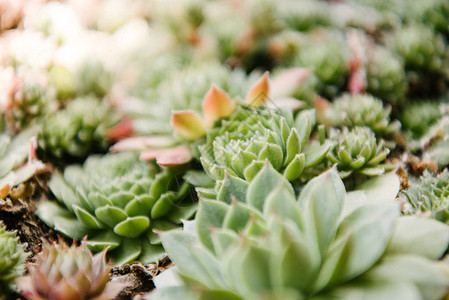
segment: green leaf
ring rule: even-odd
[[[100,221],[112,228],[113,228],[119,223],[127,219],[127,214],[121,209],[117,207],[112,207],[108,205],[105,205],[107,206],[97,208],[95,211],[95,214]]]
[[[73,205],[74,212],[77,217],[77,219],[81,221],[84,225],[92,229],[100,229],[104,228],[104,225],[98,220],[94,216],[84,209],[76,205]]]
[[[192,185],[196,187],[213,187],[215,182],[205,171],[189,170],[183,177],[184,180],[188,182]]]
[[[114,228],[114,232],[119,235],[125,237],[132,238],[136,238],[148,229],[150,224],[150,220],[146,217],[140,216],[142,217],[134,217],[128,218],[115,226]]]
[[[355,190],[361,190],[365,191],[368,201],[391,201],[395,199],[399,191],[400,185],[400,181],[398,176],[393,172],[373,178],[358,186]]]
[[[292,181],[298,179],[302,173],[304,169],[305,163],[305,154],[301,153],[295,156],[295,157],[286,168],[283,173],[287,180]]]
[[[174,230],[162,234],[161,237],[163,245],[173,263],[177,266],[183,275],[193,279],[196,281],[201,283],[210,288],[214,287],[216,284],[211,275],[209,268],[219,269],[218,262],[213,263],[213,265],[207,265],[205,260],[203,260],[193,253],[192,249],[199,246],[199,241],[195,236],[189,233],[178,230]],[[210,261],[206,262],[210,264]]]
[[[225,178],[217,195],[217,200],[224,202],[229,204],[234,198],[241,202],[246,202],[246,193],[248,188],[248,184],[246,181],[228,174],[226,172]]]
[[[264,215],[267,217],[273,214],[281,216],[290,219],[297,224],[298,228],[303,228],[303,217],[300,211],[297,206],[297,203],[294,196],[291,191],[281,184],[268,194],[263,211]]]
[[[192,218],[195,214],[197,210],[198,202],[195,200],[188,198],[179,203],[176,204],[165,217],[168,220],[174,223],[179,224],[181,220],[188,220]]]
[[[334,238],[337,230],[337,222],[342,211],[346,195],[344,185],[334,168],[309,181],[300,194],[299,203],[303,210],[305,221],[306,230],[310,236],[314,237],[317,243],[321,257],[325,257],[331,242]]]
[[[76,195],[74,190],[65,182],[63,177],[61,173],[55,172],[52,176],[48,184],[48,185],[52,192],[61,204],[64,204],[67,209],[71,212],[73,212],[72,205],[81,205],[81,204]]]
[[[165,192],[167,193],[161,195],[154,205],[151,211],[151,216],[154,220],[155,219],[166,216],[170,211],[173,207],[175,203],[176,196],[174,192]]]
[[[249,182],[251,182],[253,179],[260,171],[263,167],[265,163],[262,161],[258,161],[254,160],[244,171],[244,173],[245,179]]]
[[[113,261],[115,266],[120,266],[131,262],[139,258],[142,250],[141,244],[140,240],[136,239],[126,239],[122,241],[120,246],[112,251],[111,250],[110,256]]]
[[[199,300],[208,300],[212,299],[217,300],[244,300],[244,299],[233,293],[229,291],[223,290],[205,290],[200,293]]]
[[[121,244],[122,238],[118,236],[111,231],[105,231],[93,236],[88,237],[87,244],[90,249],[95,252],[99,252],[108,247],[109,247],[109,251],[111,251],[118,247]]]
[[[82,238],[90,233],[90,229],[83,224],[78,220],[74,218],[70,218],[59,216],[55,217],[54,218],[54,224],[55,224],[54,228],[55,230],[60,232],[65,235],[76,240],[81,240]]]
[[[203,199],[200,199],[199,204],[198,211],[196,217],[196,225],[198,233],[198,239],[202,242],[204,246],[213,251],[214,249],[210,233],[211,228],[221,228],[228,208],[228,206],[222,202]]]
[[[155,245],[151,243],[151,242],[146,239],[141,239],[141,252],[139,257],[139,261],[146,263],[156,263],[166,256],[166,254],[164,249],[161,244]]]
[[[220,229],[216,230],[213,230],[210,235],[213,245],[214,251],[217,257],[219,257],[223,256],[226,251],[231,247],[235,247],[239,243],[240,239],[239,235],[235,232],[227,229]]]
[[[332,269],[333,273],[329,283],[331,285],[342,283],[352,279],[366,271],[376,263],[385,251],[393,232],[396,219],[399,217],[400,211],[398,203],[392,202],[387,203],[367,204],[356,209],[342,221],[338,230],[334,245],[344,245],[341,247],[333,247],[330,252],[329,257],[334,253],[338,253],[338,261],[336,266],[322,267],[322,273],[328,272]],[[321,274],[327,277],[328,274]]]
[[[115,207],[116,206],[122,208],[126,207],[126,206],[130,201],[134,199],[135,195],[131,193],[122,191],[119,191],[109,196],[109,199]]]
[[[290,164],[291,161],[296,158],[296,157],[301,151],[301,143],[300,138],[295,128],[294,127],[291,131],[286,143],[287,152],[286,154],[286,158],[284,161],[284,166]]]
[[[141,195],[136,197],[127,204],[125,208],[125,211],[128,216],[137,216],[142,215],[144,216],[149,215],[153,206],[155,201],[150,196],[146,195]]]
[[[259,154],[259,158],[257,159],[264,161],[264,160],[268,160],[276,170],[279,170],[282,166],[284,158],[282,149],[278,145],[269,143],[268,142]]]
[[[312,129],[315,125],[316,119],[315,114],[315,110],[313,109],[309,109],[311,110],[305,110],[299,113],[295,120],[295,127],[298,131],[299,136],[302,143],[303,148],[305,144],[309,139]]]
[[[326,156],[331,148],[332,144],[329,142],[327,142],[322,145],[319,145],[319,143],[315,143],[309,144],[304,148],[305,160],[305,168],[309,168],[315,165],[324,160]]]
[[[159,234],[154,233],[157,232],[162,232],[167,231],[178,228],[180,226],[178,225],[173,223],[162,219],[160,220],[156,220],[152,222],[151,231],[148,231],[147,236],[148,237],[151,244],[160,244],[161,242]]]
[[[399,218],[397,223],[390,243],[386,251],[393,254],[413,254],[425,257],[432,260],[439,259],[444,253],[446,251],[449,244],[449,226],[435,220],[422,217],[409,216]]]
[[[269,267],[271,253],[268,249],[251,245],[246,253],[245,253],[240,265],[238,264],[236,265],[236,269],[241,271],[242,281],[246,288],[250,290],[256,294],[264,294],[264,291],[269,291],[272,287],[270,276],[270,265]]]
[[[251,217],[256,215],[257,213],[250,208],[245,205],[241,203],[236,202],[232,203],[226,214],[225,218],[223,222],[223,228],[229,229],[234,231],[238,233],[239,232],[244,229],[248,222]]]
[[[445,263],[439,263],[433,262],[425,258],[414,255],[396,255],[384,257],[381,262],[363,276],[363,279],[367,280],[387,282],[393,282],[397,281],[414,285],[420,291],[422,299],[436,300],[443,298],[447,291],[448,283],[447,266],[443,265]],[[446,268],[445,273],[443,270],[444,266]]]
[[[257,175],[249,185],[247,195],[247,199],[248,203],[260,211],[264,211],[263,210],[267,196],[269,193],[280,185],[291,191],[292,195],[294,193],[292,187],[286,178],[280,174],[270,165],[266,165]]]

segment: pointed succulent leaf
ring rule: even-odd
[[[289,135],[289,136],[286,143],[287,149],[286,157],[284,161],[284,165],[286,165],[290,163],[295,157],[295,156],[301,152],[301,143],[300,138],[295,128],[293,128]]]
[[[134,238],[142,234],[145,230],[149,228],[150,222],[148,218],[146,217],[141,216],[137,217],[131,217],[117,224],[114,228],[114,232],[119,235],[125,237]]]
[[[433,260],[439,259],[446,250],[449,244],[449,226],[438,221],[421,217],[409,216],[399,218],[390,243],[386,251],[390,254],[415,254]]]
[[[245,179],[249,182],[251,182],[253,179],[260,171],[264,166],[266,164],[262,161],[259,161],[255,160],[250,164],[248,166],[244,172]]]
[[[298,154],[297,153],[293,160],[289,163],[285,169],[283,174],[286,178],[287,180],[292,181],[299,178],[303,171],[305,166],[305,155],[302,153]]]
[[[247,105],[253,107],[263,106],[267,103],[270,91],[270,86],[268,80],[268,72],[265,72],[261,78],[255,83],[248,93],[245,99],[246,106]]]
[[[205,126],[200,116],[196,113],[192,111],[178,111],[176,112],[172,112],[172,117],[171,122],[175,130],[179,135],[181,137],[187,140],[195,140],[202,137],[206,134]]]
[[[399,191],[400,186],[400,182],[399,177],[394,173],[392,172],[387,174],[376,177],[368,180],[357,187],[356,190],[363,190],[365,193],[368,201],[390,201],[395,199]]]
[[[221,202],[204,199],[201,199],[200,201],[196,218],[196,223],[197,227],[198,237],[204,246],[211,250],[214,250],[212,240],[210,234],[210,230],[214,228],[218,228],[222,226],[227,210],[227,205]]]
[[[283,154],[282,150],[279,146],[275,144],[267,143],[260,153],[258,159],[262,161],[268,160],[275,169],[280,169],[283,163]]]
[[[169,192],[162,194],[159,198],[155,203],[151,211],[151,217],[155,219],[160,218],[168,214],[171,209],[174,205],[176,198],[175,193],[173,192]]]
[[[214,86],[212,86],[206,95],[203,101],[203,113],[206,120],[207,124],[211,125],[217,120],[221,118],[225,118],[230,116],[233,110],[233,105],[229,97],[222,90],[218,89]]]
[[[271,191],[281,185],[288,190],[293,194],[293,190],[290,184],[287,179],[280,174],[270,165],[266,164],[260,172],[256,176],[249,185],[247,195],[247,200],[248,204],[261,211],[262,211],[265,203],[266,195]]]
[[[113,250],[119,246],[122,240],[122,238],[115,234],[111,231],[106,231],[94,236],[93,236],[89,238],[89,241],[86,241],[87,246],[92,250],[98,252],[99,252],[107,248],[111,251],[112,250]]]
[[[92,229],[100,229],[104,228],[104,225],[94,216],[84,209],[76,205],[72,205],[76,216],[79,221],[80,221],[86,226]]]
[[[306,229],[310,235],[314,236],[318,246],[321,257],[325,257],[331,242],[335,238],[337,221],[342,211],[346,195],[344,186],[335,169],[332,169],[309,181],[302,191],[299,198],[299,204],[302,208],[304,212]]]
[[[248,187],[248,183],[240,178],[225,173],[225,178],[218,192],[217,196],[217,200],[222,201],[229,204],[234,197],[237,201],[246,202],[246,195]]]
[[[102,222],[108,226],[112,228],[119,223],[127,219],[127,214],[121,209],[120,208],[107,205],[107,206],[96,208],[95,213],[96,217]]]

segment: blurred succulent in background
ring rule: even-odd
[[[427,133],[431,126],[438,122],[443,115],[441,103],[437,102],[433,102],[428,100],[420,99],[420,101],[413,102],[404,107],[402,114],[401,119],[404,129],[409,130],[412,134],[412,138],[418,138],[422,137],[426,133]]]
[[[401,3],[407,8],[404,11],[404,16],[407,21],[413,23],[424,24],[434,29],[435,30],[445,34],[449,33],[449,29],[447,25],[447,21],[449,17],[449,2],[442,0],[435,0],[423,1],[416,0],[412,1],[408,1],[407,3]]]
[[[294,66],[310,68],[318,78],[320,83],[317,89],[319,94],[326,96],[334,96],[343,86],[349,74],[349,50],[342,34],[336,31],[331,31],[319,30],[311,33],[304,37],[303,41],[300,45],[297,55],[294,62]]]
[[[407,82],[403,63],[400,58],[396,56],[386,48],[378,46],[373,46],[367,56],[366,69],[366,79],[367,81],[366,92],[370,93],[379,98],[390,103],[397,103],[403,100],[407,91]]]
[[[403,58],[406,70],[411,70],[419,72],[430,72],[440,74],[447,74],[447,49],[442,35],[435,33],[429,28],[423,25],[414,24],[402,27],[394,31],[391,37],[388,39],[389,47]]]
[[[235,195],[234,200],[226,203],[202,198],[195,223],[185,227],[184,231],[177,230],[163,233],[161,239],[169,256],[176,266],[181,281],[176,285],[164,284],[150,295],[151,299],[176,299],[181,295],[193,299],[308,299],[336,299],[369,298],[440,299],[449,287],[448,266],[443,262],[435,262],[446,251],[449,240],[449,227],[433,220],[415,217],[400,217],[399,204],[393,200],[398,191],[398,184],[391,189],[371,183],[371,187],[352,194],[346,194],[343,183],[334,169],[308,182],[297,200],[289,183],[270,166],[266,166],[245,189],[236,194],[236,190],[229,185],[227,192]]]
[[[36,137],[39,129],[34,127],[21,131],[17,136],[13,137],[5,133],[0,135],[0,199],[4,199],[13,187],[29,179],[36,173],[45,169],[45,165],[40,161],[36,159]]]
[[[439,221],[444,223],[449,224],[449,172],[446,170],[436,176],[427,172],[418,180],[412,181],[410,187],[402,193],[408,201],[410,205],[408,210],[405,212],[408,214],[419,214],[429,215]]]
[[[425,135],[421,138],[420,143],[420,149],[425,150],[422,157],[424,161],[432,161],[436,163],[441,170],[449,164],[449,153],[448,149],[449,145],[449,116],[445,115],[436,124],[431,127]]]
[[[62,242],[58,244],[48,245],[44,245],[42,252],[37,255],[35,263],[30,264],[29,269],[29,275],[18,279],[18,288],[25,298],[31,300],[61,300],[74,299],[85,300],[96,299],[101,300],[114,299],[118,294],[127,284],[120,282],[108,282],[108,275],[111,269],[111,265],[106,262],[106,249],[94,256],[93,257],[84,240],[79,247],[73,245],[70,247]]]
[[[5,227],[1,221],[0,223],[0,298],[6,295],[10,284],[12,284],[16,278],[20,276],[24,273],[25,269],[23,265],[27,256],[24,250],[24,246],[19,243],[19,238],[17,237],[15,232],[7,231]]]
[[[330,138],[334,141],[334,145],[327,155],[327,159],[332,163],[337,164],[337,168],[341,177],[346,178],[352,174],[357,173],[369,176],[376,176],[384,173],[387,169],[391,169],[392,166],[379,164],[387,157],[390,152],[385,146],[383,140],[377,140],[374,133],[370,128],[364,127],[355,127],[350,130],[344,127],[342,131],[331,131]]]
[[[182,181],[183,169],[168,168],[161,170],[156,164],[139,161],[138,157],[132,153],[114,153],[103,156],[90,156],[82,166],[76,165],[70,166],[65,169],[64,174],[54,173],[48,185],[60,204],[48,201],[41,204],[38,209],[38,216],[51,227],[69,237],[79,240],[88,235],[87,244],[92,250],[97,252],[109,247],[109,252],[117,265],[137,260],[148,262],[157,261],[164,253],[158,237],[154,232],[178,226],[181,219],[188,219],[195,212],[196,204],[189,191],[190,186]]]
[[[89,97],[84,98],[78,98],[72,101],[62,110],[50,116],[44,120],[39,141],[41,147],[57,158],[74,157],[86,157],[89,153],[105,151],[110,143],[106,135],[108,130],[118,123],[118,116],[107,102]]]
[[[280,19],[287,24],[288,28],[297,31],[308,31],[316,28],[317,27],[331,27],[334,21],[331,13],[332,9],[330,3],[307,0],[295,1],[288,0],[284,1],[279,1],[282,3],[279,8],[280,12],[279,15]]]
[[[390,121],[391,106],[384,107],[383,101],[367,94],[358,94],[352,95],[346,94],[334,100],[332,104],[321,98],[316,97],[316,105],[318,122],[326,125],[327,126],[345,126],[351,129],[355,127],[368,127],[378,136],[388,135],[400,130],[400,124],[398,120]]]

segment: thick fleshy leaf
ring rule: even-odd
[[[263,211],[267,195],[273,190],[279,187],[280,185],[284,187],[288,190],[293,194],[293,188],[285,177],[280,174],[270,165],[266,164],[249,185],[247,195],[247,199],[248,203],[257,209]]]
[[[302,153],[296,155],[294,159],[289,163],[285,169],[283,174],[286,178],[287,180],[292,181],[298,179],[302,173],[304,169],[305,165],[305,155]]]
[[[183,138],[187,140],[195,140],[202,137],[206,134],[206,129],[202,119],[198,114],[192,111],[173,111],[172,116],[171,123],[178,135]]]
[[[144,194],[139,196],[132,200],[126,205],[125,210],[124,210],[127,215],[133,217],[133,216],[146,215],[150,214],[152,206],[154,205],[154,199],[153,199],[149,196]]]
[[[72,205],[81,205],[81,204],[76,195],[74,190],[65,182],[63,177],[61,173],[57,172],[52,175],[52,176],[48,184],[53,193],[58,200],[60,202],[65,205],[70,212],[74,212],[73,211]]]
[[[253,179],[260,171],[264,166],[266,164],[262,161],[258,161],[254,160],[244,171],[244,173],[245,179],[249,182],[251,182]]]
[[[113,228],[119,223],[125,220],[126,220],[127,216],[125,212],[121,209],[117,207],[114,207],[107,205],[106,206],[97,208],[95,212],[96,217],[102,222],[112,228]]]
[[[293,69],[288,69],[274,78],[271,85],[271,91],[270,95],[276,102],[278,98],[292,96],[300,87],[303,82],[310,74],[312,70],[305,68],[291,68]]]
[[[170,212],[170,209],[174,206],[175,202],[176,196],[174,192],[167,192],[160,196],[160,197],[156,202],[153,207],[151,211],[151,217],[155,219],[158,218],[162,217],[166,215]]]
[[[99,252],[103,250],[108,247],[110,252],[119,246],[122,240],[122,238],[110,231],[106,231],[94,236],[90,236],[86,243],[88,247],[92,250],[96,252]]]
[[[219,229],[217,230],[213,230],[211,233],[211,237],[214,249],[214,251],[217,256],[218,257],[222,257],[227,251],[229,248],[234,247],[240,243],[240,238],[239,234],[231,230],[225,229]]]
[[[321,257],[325,257],[331,242],[334,238],[336,233],[338,219],[342,211],[346,195],[344,185],[334,168],[309,181],[300,194],[299,203],[304,212],[306,229],[308,233],[317,243]]]
[[[301,152],[301,143],[300,138],[295,128],[293,128],[290,133],[287,139],[286,144],[286,157],[284,161],[284,166],[290,163],[295,157],[295,156]]]
[[[324,160],[324,159],[329,152],[332,146],[332,142],[326,142],[322,145],[317,144],[319,143],[312,143],[307,145],[304,150],[305,158],[305,168],[309,168],[315,165]]]
[[[447,289],[449,286],[448,268],[444,263],[436,263],[425,258],[414,255],[394,255],[383,258],[381,262],[363,276],[363,279],[376,281],[391,282],[397,281],[412,284],[419,290],[423,299],[435,300],[440,299],[447,293]],[[444,273],[440,267],[439,264],[445,269]]]
[[[147,161],[156,160],[160,166],[168,167],[180,165],[184,164],[190,161],[193,157],[193,156],[189,148],[185,145],[182,145],[174,148],[160,149],[155,149],[147,150],[142,152],[139,158],[141,160]]]
[[[258,160],[259,160],[263,161],[268,160],[275,169],[277,170],[281,168],[284,160],[283,153],[282,149],[278,145],[270,143],[267,143],[259,154]]]
[[[149,263],[156,263],[166,256],[166,254],[164,249],[161,244],[156,244],[156,245],[151,243],[146,239],[141,239],[141,252],[138,258],[140,262]]]
[[[241,202],[246,202],[246,196],[248,187],[248,183],[244,180],[237,177],[232,176],[226,173],[221,187],[218,192],[217,196],[217,200],[222,201],[229,204],[234,199],[235,199]]]
[[[140,255],[142,250],[141,243],[138,239],[125,239],[118,248],[108,253],[113,261],[115,266],[120,266],[131,262],[137,259]]]
[[[393,254],[415,254],[433,260],[439,259],[447,249],[449,244],[449,226],[445,224],[432,219],[430,219],[423,217],[408,216],[399,218],[390,243],[386,251]]]
[[[196,226],[199,240],[203,243],[203,245],[211,250],[214,250],[212,240],[210,234],[210,230],[213,228],[218,228],[222,226],[228,207],[227,205],[218,201],[214,201],[203,199],[201,199],[199,204],[198,211],[196,217]]]
[[[395,199],[399,191],[400,184],[399,177],[393,172],[373,178],[358,186],[355,190],[364,190],[368,201],[391,201]]]
[[[396,219],[399,217],[400,211],[398,203],[392,202],[365,205],[358,208],[345,218],[340,225],[335,241],[328,256],[330,257],[325,263],[320,274],[320,282],[324,283],[327,277],[330,280],[324,285],[331,285],[340,284],[358,276],[372,267],[379,259],[385,251],[393,232]],[[337,257],[335,262],[332,257]]]
[[[104,225],[94,216],[84,209],[76,205],[73,205],[74,212],[77,217],[77,219],[83,223],[86,226],[92,229],[100,229],[104,228]]]
[[[264,206],[263,211],[264,215],[268,216],[272,214],[278,215],[291,220],[296,223],[299,228],[303,228],[303,218],[300,212],[297,207],[297,203],[294,196],[289,189],[285,188],[286,187],[281,184],[277,187],[267,195],[267,199]]]
[[[248,251],[245,253],[240,265],[236,265],[238,271],[239,266],[242,273],[242,277],[243,283],[247,289],[251,290],[253,293],[257,293],[264,294],[264,291],[269,291],[272,287],[270,275],[270,267],[269,263],[271,254],[269,249],[253,246],[251,245]]]
[[[136,238],[149,228],[150,222],[149,218],[141,216],[139,217],[134,217],[128,218],[115,226],[114,228],[114,232],[119,235],[125,237],[132,238]]]
[[[234,231],[238,233],[245,228],[250,218],[257,215],[257,213],[247,206],[240,203],[236,202],[232,203],[226,214],[225,218],[223,222],[223,228],[229,229]]]
[[[194,248],[198,248],[199,242],[195,236],[189,233],[176,230],[164,233],[161,235],[162,243],[170,258],[183,274],[205,285],[210,288],[213,288],[216,284],[211,274],[214,273],[211,269],[218,270],[218,262],[210,264],[210,260],[207,261],[196,255],[192,250]]]
[[[248,93],[245,99],[245,104],[251,107],[257,107],[265,105],[269,99],[270,87],[268,79],[268,72],[265,72],[261,78],[255,83]]]
[[[297,130],[301,142],[301,146],[304,147],[305,143],[308,141],[313,128],[314,128],[316,121],[315,114],[315,110],[311,109],[309,110],[305,110],[300,112],[296,118],[295,121],[295,127]]]
[[[154,149],[165,148],[171,147],[175,145],[175,141],[171,137],[167,136],[142,136],[140,137],[133,137],[122,140],[111,146],[110,151],[123,151],[144,150],[150,148]]]
[[[230,116],[233,110],[233,105],[229,97],[222,90],[218,89],[213,85],[206,95],[203,101],[203,114],[205,118],[208,125],[212,125],[216,120]]]

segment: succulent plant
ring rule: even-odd
[[[24,265],[23,265],[27,256],[24,250],[24,246],[19,243],[19,238],[17,237],[15,232],[7,231],[5,227],[1,221],[0,223],[0,298],[6,294],[8,286],[13,283],[15,279],[23,274],[25,270]]]
[[[349,73],[349,53],[344,39],[339,32],[328,31],[324,31],[313,32],[306,36],[297,54],[294,64],[297,66],[311,68],[320,81],[321,84],[317,87],[319,93],[324,93],[325,96],[334,96],[343,85]]]
[[[431,72],[440,74],[444,74],[446,72],[447,60],[447,49],[442,35],[436,34],[428,27],[421,25],[414,24],[412,25],[408,25],[396,30],[389,40],[391,50],[392,49],[404,59],[406,69],[424,72]]]
[[[106,135],[107,131],[118,122],[118,117],[109,104],[100,100],[89,97],[84,98],[78,98],[70,102],[67,107],[44,120],[40,137],[40,146],[53,155],[58,158],[71,157],[86,157],[89,153],[105,151],[110,143]]]
[[[393,103],[397,103],[403,100],[407,91],[407,86],[406,75],[404,70],[404,66],[402,61],[387,49],[379,46],[374,46],[371,50],[368,56],[366,66],[366,78],[367,82],[366,91],[383,100]]]
[[[358,173],[368,176],[376,176],[384,173],[389,166],[379,164],[386,158],[390,151],[385,146],[383,140],[377,140],[373,131],[366,127],[355,127],[350,130],[344,127],[342,132],[336,131],[331,131],[331,139],[333,139],[335,143],[333,147],[329,152],[327,157],[330,162],[337,164],[337,168],[342,178],[345,178],[354,173]]]
[[[150,294],[151,299],[174,299],[182,294],[191,299],[356,299],[361,297],[368,299],[440,299],[449,287],[448,267],[445,262],[435,262],[446,251],[449,240],[449,227],[434,220],[415,217],[400,217],[399,203],[393,201],[399,186],[386,193],[384,185],[346,194],[344,186],[335,169],[325,173],[307,183],[297,200],[290,185],[283,176],[267,165],[246,188],[238,192],[229,185],[227,193],[234,193],[235,198],[227,203],[205,199],[201,200],[195,223],[185,227],[184,231],[175,230],[162,234],[162,243],[176,266],[181,280],[179,285],[159,287],[154,294]]]
[[[161,171],[159,166],[153,163],[139,161],[138,157],[132,152],[106,154],[105,156],[90,156],[82,167],[77,165],[67,167],[63,174],[56,172],[52,177],[48,185],[60,204],[48,201],[41,204],[38,209],[38,216],[51,227],[69,237],[80,240],[87,235],[87,244],[93,251],[100,251],[109,246],[110,253],[116,264],[121,264],[137,260],[145,262],[151,262],[160,259],[164,252],[158,237],[154,232],[175,227],[180,223],[180,218],[187,219],[194,213],[196,205],[189,193],[189,185],[182,182],[182,168],[175,169],[167,168]]]
[[[331,13],[331,7],[329,3],[306,0],[296,1],[286,0],[288,1],[281,1],[280,10],[280,17],[287,25],[290,29],[297,31],[308,31],[317,27],[317,26],[328,27],[332,25],[333,21]]]
[[[94,256],[83,241],[79,247],[73,245],[70,247],[62,242],[58,244],[48,245],[44,245],[42,252],[36,256],[36,262],[29,265],[29,275],[18,279],[18,287],[24,297],[30,300],[46,299],[61,300],[71,299],[76,300],[83,300],[96,299],[100,300],[113,299],[128,284],[120,282],[108,282],[108,275],[112,265],[106,262],[106,249]]]
[[[436,0],[424,1],[414,0],[406,3],[407,8],[405,11],[405,19],[409,22],[414,22],[420,24],[424,24],[431,27],[435,30],[439,31],[446,34],[449,33],[449,29],[447,25],[447,20],[449,17],[449,2],[442,0]]]
[[[387,135],[398,131],[400,127],[400,123],[396,120],[394,121],[390,121],[391,106],[384,107],[383,102],[379,99],[367,94],[358,94],[352,95],[346,94],[334,100],[331,105],[329,104],[324,105],[320,104],[317,104],[317,111],[318,121],[329,126],[341,126],[343,125],[349,128],[360,127],[369,127],[377,136]],[[325,101],[323,100],[317,100],[318,101]]]
[[[436,103],[428,100],[420,99],[420,101],[410,103],[406,106],[404,108],[401,119],[404,128],[412,132],[414,138],[420,138],[429,130],[431,126],[438,122],[442,115],[442,111],[440,105],[440,103]]]
[[[207,133],[206,143],[200,146],[201,161],[206,172],[213,178],[217,180],[222,180],[226,173],[251,181],[263,166],[266,160],[277,170],[284,174],[287,179],[291,181],[298,179],[302,174],[304,170],[312,167],[324,159],[331,146],[327,143],[320,144],[316,141],[308,142],[315,124],[314,110],[308,110],[301,112],[294,122],[291,113],[266,109],[260,109],[256,110],[240,106],[236,108],[228,120],[223,120],[220,125]]]
[[[431,161],[436,163],[440,169],[446,167],[449,162],[449,153],[448,149],[449,143],[449,116],[445,115],[435,124],[431,127],[425,135],[421,138],[420,143],[420,147],[424,152],[422,157],[424,161]]]
[[[427,172],[416,181],[412,181],[410,187],[402,193],[409,202],[410,206],[406,213],[411,214],[427,214],[439,221],[449,225],[449,172],[445,169],[443,172],[435,176]]]

